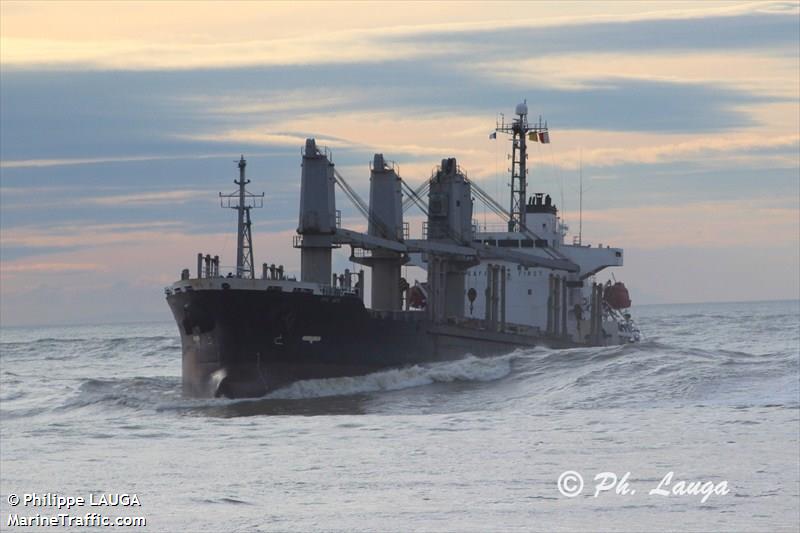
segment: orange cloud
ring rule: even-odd
[[[496,59],[471,63],[463,67],[470,71],[499,78],[509,85],[527,88],[532,84],[571,90],[597,87],[611,79],[655,80],[678,83],[719,84],[766,96],[793,98],[798,97],[797,80],[797,63],[791,50],[772,54],[761,51],[713,51],[695,50],[690,53],[668,52],[594,52],[589,50],[579,53],[538,55],[522,60],[512,60]]]
[[[382,3],[375,6],[359,2],[337,4],[335,9],[323,3],[261,4],[246,2],[228,2],[221,4],[206,2],[50,2],[22,3],[3,1],[0,22],[0,62],[7,67],[49,66],[109,69],[177,69],[258,65],[329,63],[352,61],[370,62],[446,53],[446,47],[431,48],[413,44],[413,38],[406,43],[381,41],[384,36],[411,36],[434,32],[456,32],[510,28],[541,27],[615,21],[626,22],[660,19],[670,20],[791,9],[781,2],[716,2],[711,6],[689,8],[682,2],[653,4],[624,2],[583,3],[572,5],[561,3],[461,3],[457,10],[449,3]],[[303,26],[303,37],[298,39],[296,29]]]

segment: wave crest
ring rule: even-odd
[[[479,358],[471,355],[459,360],[387,370],[361,376],[306,380],[297,382],[273,392],[266,397],[272,399],[301,399],[353,395],[374,392],[399,390],[438,383],[447,383],[459,381],[492,381],[500,379],[510,374],[513,354],[504,356],[491,358]]]

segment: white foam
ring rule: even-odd
[[[307,380],[297,382],[271,393],[266,397],[277,399],[293,399],[314,398],[357,394],[370,392],[391,391],[439,383],[458,381],[492,381],[507,376],[511,371],[511,355],[489,358],[480,358],[470,355],[462,359],[422,366],[418,365],[399,369],[392,369],[362,376]]]

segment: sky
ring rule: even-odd
[[[368,196],[369,161],[375,151],[398,163],[401,176],[415,187],[443,157],[456,157],[469,176],[504,204],[508,204],[508,141],[488,139],[499,113],[510,117],[517,102],[527,100],[532,118],[548,120],[552,144],[532,147],[528,191],[551,193],[570,227],[568,243],[578,231],[579,175],[583,173],[583,241],[625,248],[625,266],[612,272],[630,288],[634,304],[785,299],[800,299],[800,4],[796,2],[405,2],[390,3],[1,2],[0,7],[0,322],[3,326],[170,320],[163,291],[201,252],[221,255],[223,266],[235,264],[235,212],[219,208],[217,192],[232,192],[239,154],[247,158],[251,192],[266,192],[265,208],[253,211],[255,263],[281,263],[291,272],[299,271],[299,254],[290,245],[297,225],[301,145],[308,136],[331,149],[337,168],[364,197]],[[343,195],[337,197],[346,227],[366,227]],[[412,236],[420,233],[421,215],[410,217]],[[474,218],[491,223],[493,219],[477,204]],[[335,269],[349,267],[346,253],[337,254]]]

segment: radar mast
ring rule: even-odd
[[[526,100],[516,106],[515,113],[517,117],[513,119],[511,123],[506,123],[504,117],[496,125],[496,132],[510,134],[512,135],[512,152],[510,210],[509,209],[508,232],[521,231],[525,224],[525,214],[527,179],[527,140],[544,143],[549,143],[549,135],[547,125],[539,118],[538,124],[530,124],[527,119],[528,109]]]

